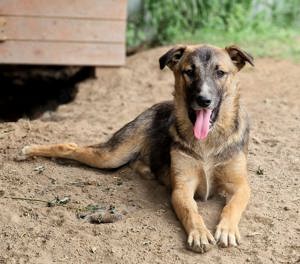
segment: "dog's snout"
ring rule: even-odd
[[[211,103],[211,99],[208,98],[200,95],[199,94],[196,98],[196,100],[197,104],[201,107],[208,107]]]

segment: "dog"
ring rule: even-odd
[[[23,159],[33,156],[55,157],[75,160],[90,166],[102,169],[112,169],[128,164],[138,173],[146,177],[156,177],[162,182],[171,188],[172,193],[171,198],[172,205],[176,214],[187,234],[187,246],[190,250],[200,253],[208,251],[216,242],[223,247],[237,246],[241,240],[238,226],[241,216],[247,205],[250,195],[250,190],[247,178],[247,156],[249,132],[249,122],[246,112],[240,103],[240,91],[236,77],[237,73],[248,63],[253,66],[253,57],[238,46],[232,45],[223,49],[209,45],[178,45],[168,51],[159,59],[160,69],[167,67],[172,70],[175,78],[174,100],[156,104],[142,113],[118,131],[106,142],[96,145],[82,147],[73,143],[49,145],[37,145],[27,146],[22,149],[21,154]],[[214,235],[207,229],[201,216],[198,212],[197,205],[194,199],[196,194],[204,201],[217,192],[225,192],[227,200],[222,212]]]

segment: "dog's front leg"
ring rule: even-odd
[[[172,204],[177,216],[181,222],[185,229],[188,236],[187,242],[188,248],[196,252],[203,253],[207,251],[211,248],[211,244],[215,244],[215,240],[210,232],[206,227],[202,218],[199,214],[197,209],[197,205],[193,198],[193,196],[189,187],[183,184],[183,185],[175,187],[172,193]]]
[[[224,247],[233,246],[237,246],[241,239],[238,227],[239,222],[242,214],[246,207],[250,197],[250,190],[247,179],[246,157],[243,152],[239,154],[227,164],[217,169],[217,176],[222,189],[228,194],[226,206],[222,209],[221,218],[216,230],[215,237],[219,244]]]
[[[184,227],[188,236],[187,243],[188,248],[196,252],[201,253],[208,251],[215,242],[214,238],[206,227],[202,218],[198,212],[197,204],[194,199],[194,195],[200,180],[199,173],[200,169],[199,166],[199,162],[185,154],[178,151],[172,151],[171,154],[172,158],[171,171],[172,193],[172,204],[178,218]]]

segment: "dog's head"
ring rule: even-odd
[[[253,57],[242,49],[234,45],[227,47],[223,49],[207,45],[200,45],[196,46],[178,46],[170,50],[159,59],[160,67],[162,70],[166,65],[174,72],[175,78],[175,96],[181,96],[185,101],[189,117],[194,127],[194,134],[197,139],[205,139],[210,129],[217,119],[220,106],[225,96],[231,93],[231,89],[236,89],[232,84],[235,73],[242,69],[247,62],[253,66]]]

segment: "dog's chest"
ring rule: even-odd
[[[214,178],[213,180],[214,174],[214,166],[212,161],[208,159],[207,161],[201,162],[201,170],[199,174],[200,179],[199,180],[199,184],[197,190],[197,194],[200,198],[201,200],[206,201],[211,194],[213,193],[214,189]]]

